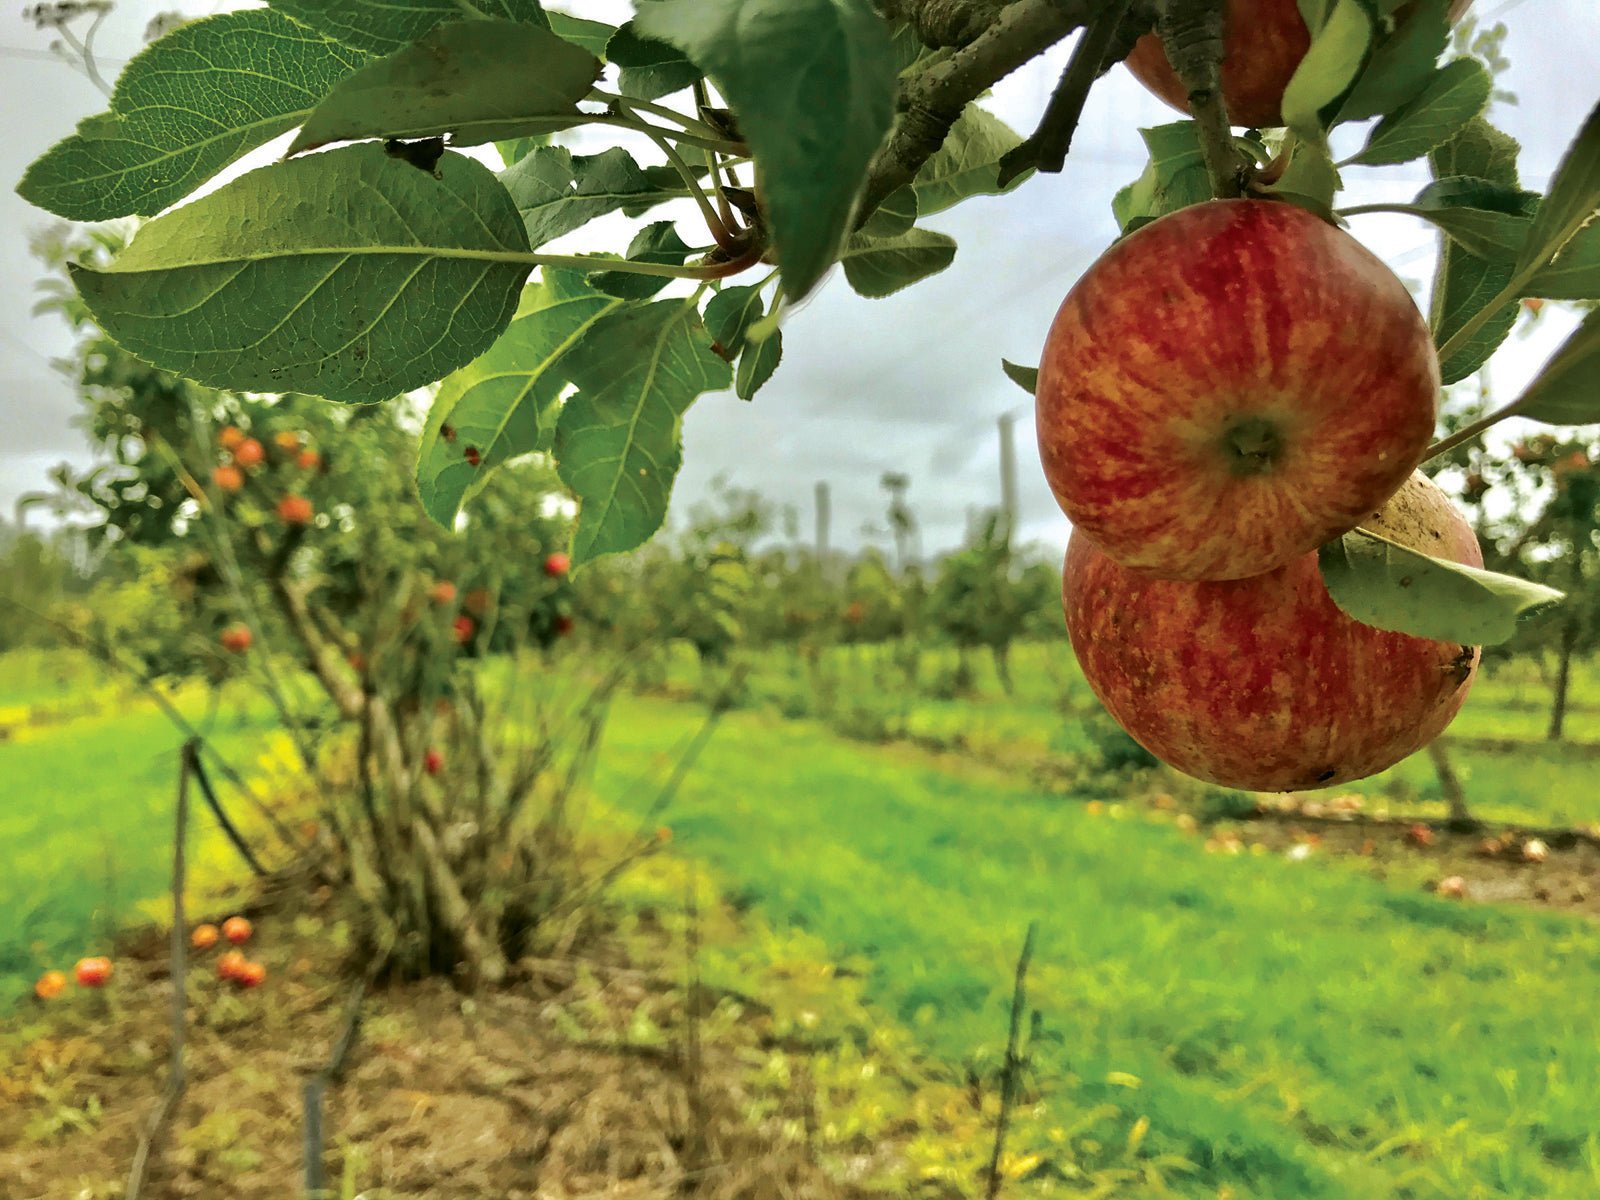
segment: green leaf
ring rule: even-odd
[[[606,23],[576,17],[551,9],[546,14],[551,30],[564,39],[584,48],[597,57],[604,58],[607,45],[610,39],[616,32],[616,28]]]
[[[847,280],[858,294],[871,298],[885,297],[947,268],[953,260],[956,250],[955,239],[931,230],[915,228],[898,237],[878,240],[858,233],[848,241],[841,260]]]
[[[1270,190],[1279,198],[1304,208],[1329,221],[1334,221],[1333,198],[1343,184],[1325,138],[1302,140],[1296,143],[1288,168]]]
[[[705,307],[704,322],[724,358],[731,359],[745,348],[747,334],[751,326],[763,316],[764,308],[760,285],[727,286],[711,298]]]
[[[1191,120],[1140,130],[1149,151],[1149,161],[1139,178],[1116,194],[1112,203],[1113,212],[1123,233],[1130,232],[1134,225],[1212,198],[1211,185],[1198,139],[1198,126]]]
[[[1021,138],[999,118],[972,102],[965,108],[940,147],[923,165],[913,183],[920,215],[925,216],[942,211],[972,196],[1005,194],[1019,185],[1028,177],[1025,173],[1003,186],[999,183],[1000,159],[1023,142]]]
[[[29,167],[17,191],[33,204],[73,220],[103,220],[128,215],[152,216],[187,195],[237,157],[300,124],[330,88],[365,62],[365,56],[303,27],[271,10],[257,9],[212,16],[185,25],[140,52],[123,71],[110,100],[110,111],[88,119]]]
[[[1431,151],[1429,155],[1434,177],[1466,176],[1480,178],[1508,187],[1520,187],[1516,161],[1521,147],[1515,139],[1492,126],[1481,115],[1466,123],[1454,136]]]
[[[1357,121],[1392,112],[1417,97],[1435,73],[1437,60],[1450,40],[1450,25],[1447,14],[1450,0],[1419,0],[1407,9],[1403,20],[1390,35],[1379,42],[1354,86],[1339,108],[1338,122]]]
[[[1395,164],[1419,158],[1458,132],[1466,122],[1481,114],[1488,102],[1493,80],[1476,59],[1457,59],[1439,70],[1417,97],[1386,117],[1375,126],[1362,150],[1351,161],[1366,165]]]
[[[1299,136],[1315,140],[1323,134],[1322,110],[1332,105],[1349,89],[1365,61],[1373,34],[1372,18],[1359,0],[1336,0],[1326,15],[1326,21],[1314,35],[1311,45],[1286,87],[1281,104],[1283,122]],[[1309,29],[1318,30],[1318,24],[1308,22]]]
[[[568,381],[560,366],[563,355],[602,318],[622,307],[623,301],[594,292],[577,273],[545,269],[543,281],[525,287],[515,318],[489,351],[445,378],[433,403],[419,448],[416,485],[424,508],[435,521],[450,529],[466,499],[485,483],[496,466],[522,455],[551,448],[561,393]]]
[[[542,134],[496,141],[495,147],[505,167],[511,167],[531,153],[536,148],[550,144],[550,136]]]
[[[1030,368],[1013,363],[1006,359],[1002,359],[1002,368],[1007,377],[1031,395],[1036,394],[1039,371],[1037,367]]]
[[[1492,303],[1512,281],[1513,269],[1507,264],[1485,262],[1448,238],[1442,248],[1430,303],[1430,321],[1436,344],[1443,346],[1483,307]],[[1468,122],[1454,137],[1434,149],[1428,156],[1436,178],[1471,176],[1512,189],[1520,187],[1517,166],[1518,143],[1479,117]],[[1485,363],[1516,323],[1518,305],[1506,304],[1465,344],[1440,364],[1442,380],[1448,384],[1469,376]]]
[[[750,342],[740,357],[735,373],[735,392],[738,397],[747,401],[752,400],[757,391],[767,382],[780,364],[782,355],[782,329],[774,331],[773,335],[758,342]]]
[[[628,248],[627,259],[631,261],[682,265],[692,249],[679,238],[673,221],[662,221],[647,226],[636,235]],[[672,282],[671,278],[623,271],[603,271],[589,276],[589,285],[611,296],[640,300],[653,296]]]
[[[1522,289],[1524,295],[1559,300],[1600,300],[1600,220],[1581,228],[1562,248],[1551,264],[1538,271],[1526,287]]]
[[[1512,638],[1521,622],[1552,607],[1564,598],[1561,592],[1531,582],[1428,556],[1359,529],[1319,549],[1319,566],[1328,592],[1340,609],[1355,620],[1380,629],[1469,646],[1498,645]]]
[[[591,220],[652,195],[658,190],[627,152],[618,146],[593,156],[575,158],[563,147],[540,147],[499,175],[523,219],[531,246],[536,247],[575,230]]]
[[[548,29],[550,23],[537,0],[272,0],[272,6],[300,23],[342,43],[373,55],[388,55],[413,44],[441,22],[469,17],[510,20]]]
[[[464,146],[570,128],[586,120],[576,104],[588,94],[603,67],[597,58],[545,28],[506,21],[474,20],[441,24],[424,35],[418,43],[370,64],[341,81],[316,109],[288,149],[290,155],[333,142],[372,137],[417,138],[450,134],[453,145]]]
[[[727,363],[711,351],[709,337],[694,307],[679,299],[626,307],[601,319],[565,357],[565,371],[578,390],[563,406],[555,434],[559,474],[581,503],[571,551],[576,562],[631,549],[646,541],[661,526],[681,457],[681,417],[697,395],[727,388],[731,373]]]
[[[1517,401],[1517,415],[1553,424],[1586,424],[1600,422],[1600,308],[1591,311],[1579,327],[1555,353]]]
[[[619,28],[608,44],[606,57],[621,68],[619,82],[620,91],[625,95],[645,100],[654,100],[687,88],[702,78],[702,72],[678,48],[663,41],[641,36],[630,21]]]
[[[351,402],[378,401],[433,381],[487,350],[512,317],[528,269],[526,236],[510,200],[490,172],[471,158],[446,153],[438,163],[438,177],[390,155],[374,143],[265,166],[145,225],[108,271],[74,268],[72,278],[96,320],[123,347],[154,365],[214,387],[263,392],[299,391]]]
[[[763,315],[762,285],[726,287],[709,301],[705,310],[705,324],[715,341],[714,350],[730,362],[737,354],[738,360],[734,381],[736,395],[748,401],[774,372],[781,360],[781,330],[774,330],[771,336],[758,340],[751,340],[748,334]]]
[[[1516,258],[1526,238],[1538,200],[1538,195],[1473,177],[1455,176],[1435,181],[1426,186],[1410,204],[1392,207],[1430,220],[1469,253],[1490,262],[1512,263]]]
[[[1517,264],[1519,271],[1545,263],[1587,222],[1595,220],[1600,206],[1600,102],[1591,111],[1558,166],[1536,217],[1523,253]]]
[[[885,199],[867,220],[860,232],[872,237],[894,237],[905,233],[914,225],[920,214],[918,197],[913,187],[904,185]]]
[[[638,32],[677,45],[718,85],[753,153],[786,295],[798,300],[815,286],[840,252],[873,156],[893,123],[897,68],[888,29],[866,0],[652,0],[638,4]]]

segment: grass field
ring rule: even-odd
[[[7,870],[0,877],[0,1011],[24,994],[45,966],[69,966],[80,956],[106,952],[116,932],[139,918],[145,902],[164,894],[170,868],[174,793],[181,734],[148,702],[132,697],[103,697],[104,704],[66,718],[57,716],[68,704],[76,667],[63,672],[67,684],[17,674],[24,686],[0,692],[0,707],[20,707],[19,695],[52,712],[50,721],[19,728],[0,745],[0,846],[5,846]],[[271,725],[264,709],[242,721],[231,707],[212,735],[212,746],[242,766],[269,745]],[[243,875],[207,815],[197,814],[191,826],[192,846],[204,869]],[[179,704],[194,719],[205,707],[199,695],[186,695]]]
[[[856,972],[873,1014],[862,1041],[891,1029],[947,1081],[992,1083],[1002,1055],[1014,959],[1029,921],[1041,923],[1030,988],[1043,1023],[1013,1141],[1018,1193],[1288,1200],[1343,1197],[1592,1197],[1600,1192],[1600,1144],[1591,1105],[1600,1069],[1600,926],[1532,911],[1438,901],[1420,890],[1421,869],[1380,884],[1350,864],[1208,854],[1171,824],[1113,805],[1100,815],[1029,786],[1026,774],[898,744],[872,745],[760,706],[730,714],[666,814],[677,852],[708,865],[722,889],[781,931],[800,930]],[[176,733],[144,705],[127,704],[27,730],[0,745],[0,831],[13,867],[0,886],[0,1008],[24,991],[40,967],[93,951],[165,883]],[[1003,760],[1007,747],[1060,754],[1088,748],[1079,728],[1056,710],[1061,688],[1081,687],[1054,651],[1032,650],[1019,659],[1016,697],[911,702],[913,729],[962,739]],[[596,784],[609,804],[641,813],[702,718],[693,706],[660,699],[619,698]],[[1462,757],[1481,805],[1551,821],[1565,809],[1595,819],[1582,761],[1555,752],[1543,777],[1521,756]],[[987,1148],[987,1125],[942,1118],[946,1144],[925,1146],[918,1159],[970,1182]],[[1533,689],[1491,678],[1467,712],[1476,736],[1510,737]],[[0,706],[55,703],[81,684],[45,674],[0,676]],[[270,741],[265,722],[228,723],[218,744],[243,763]],[[782,687],[782,662],[767,662],[755,690]],[[909,1118],[888,1096],[878,1121]]]
[[[1064,714],[1091,710],[1098,706],[1064,641],[1020,646],[1013,655],[1014,693],[1005,695],[984,656],[975,656],[977,695],[958,698],[894,698],[895,677],[882,654],[870,648],[837,651],[833,659],[844,715],[834,723],[848,732],[851,706],[861,698],[892,697],[869,702],[903,718],[909,734],[995,758],[1033,759],[1041,756],[1082,754],[1094,748],[1083,723]],[[1475,814],[1486,820],[1557,826],[1600,825],[1600,792],[1590,782],[1598,758],[1580,745],[1545,742],[1550,694],[1528,662],[1515,662],[1481,674],[1464,709],[1449,731],[1454,763]],[[1419,753],[1388,771],[1339,790],[1374,797],[1374,803],[1423,817],[1441,817],[1447,812],[1429,756]],[[749,681],[753,694],[782,711],[805,709],[807,693],[814,691],[798,662],[779,652],[757,656]],[[1600,672],[1584,663],[1575,671],[1566,732],[1573,743],[1600,743]],[[679,687],[690,687],[700,676],[687,650],[681,646],[671,662],[670,677]],[[929,682],[953,671],[954,653],[936,650],[925,653],[921,678]],[[1471,742],[1479,739],[1520,741],[1516,755],[1473,749]]]
[[[1587,922],[1434,900],[1405,879],[1387,887],[1340,867],[1209,855],[1170,826],[1107,818],[1036,795],[1000,773],[936,763],[917,751],[846,743],[810,724],[744,713],[730,717],[668,815],[682,849],[711,863],[731,888],[776,920],[809,929],[837,953],[869,963],[868,998],[908,1029],[953,1076],[997,1062],[1003,1044],[1013,961],[1030,919],[1043,930],[1032,976],[1034,998],[1055,1038],[1037,1049],[1039,1079],[1029,1152],[1065,1175],[1102,1173],[1118,1196],[1349,1197],[1593,1197],[1600,1188],[1600,1140],[1592,1116],[1592,1080],[1600,1076],[1600,1011],[1589,1001],[1600,981],[1600,929]],[[693,730],[694,715],[663,703],[632,703],[613,725],[603,759],[602,791],[622,796],[625,784]],[[1193,1165],[1160,1170],[1163,1153]]]

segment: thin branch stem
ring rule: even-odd
[[[1003,165],[1013,177],[1030,165],[1043,172],[1057,174],[1062,168],[1090,89],[1100,74],[1108,52],[1133,0],[1111,0],[1080,37],[1036,130],[1024,144],[1005,157],[1010,161]],[[1001,183],[1008,182],[1003,172]]]
[[[1007,1043],[1002,1071],[1000,1107],[996,1122],[995,1135],[987,1177],[986,1198],[993,1200],[999,1195],[1002,1180],[1001,1164],[1010,1115],[1015,1104],[1018,1078],[1026,1062],[1020,1052],[1021,1029],[1027,1008],[1026,979],[1034,949],[1038,921],[1031,921],[1028,926],[1022,948],[1016,964]]]
[[[925,162],[941,145],[969,102],[1091,18],[1096,6],[1074,0],[1018,0],[1003,6],[985,6],[979,32],[952,54],[902,78],[898,104],[899,118],[893,133],[874,158],[857,216],[858,229],[888,196],[912,180]],[[920,6],[902,3],[899,9],[912,9]],[[905,11],[908,21],[918,14]]]
[[[650,137],[662,151],[670,163],[683,179],[691,197],[700,209],[712,236],[720,247],[727,248],[734,243],[734,233],[712,205],[693,170],[690,166],[665,137],[652,133]],[[706,150],[706,154],[710,160],[713,180],[716,175],[716,163],[714,151]]]
[[[730,154],[747,154],[750,150],[742,143],[733,142],[718,136],[662,128],[639,119],[605,114],[586,114],[586,124],[616,127],[651,136],[664,136],[683,143],[703,147]]]
[[[1505,419],[1516,414],[1521,404],[1520,398],[1459,430],[1435,443],[1426,450],[1424,462],[1440,457],[1462,444],[1475,438]]]
[[[1197,124],[1202,152],[1215,197],[1224,198],[1240,196],[1240,159],[1234,142],[1222,92],[1220,67],[1223,48],[1223,0],[1165,0],[1157,25],[1166,54],[1187,93],[1190,110]]]
[[[635,110],[669,120],[687,131],[709,138],[719,137],[721,132],[709,124],[691,117],[667,106],[656,104],[645,100],[609,92],[596,88],[589,93],[587,99],[606,104],[622,110]]]

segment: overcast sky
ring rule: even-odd
[[[835,545],[855,544],[868,523],[882,524],[884,471],[906,472],[929,552],[958,543],[972,513],[998,502],[998,417],[1016,412],[1023,537],[1051,546],[1064,546],[1068,528],[1041,478],[1026,396],[1000,373],[1001,357],[1032,365],[1062,295],[1117,233],[1109,205],[1115,191],[1140,173],[1145,158],[1135,129],[1176,119],[1118,67],[1093,89],[1063,173],[1036,177],[1008,196],[973,200],[926,222],[956,237],[961,249],[947,272],[887,300],[857,298],[838,274],[784,325],[785,362],[752,405],[726,394],[701,398],[686,420],[685,465],[672,499],[675,518],[706,496],[717,476],[795,507],[808,530],[814,483],[826,479],[833,489]],[[11,192],[26,165],[106,101],[85,78],[48,54],[49,39],[10,8],[0,22],[0,93],[4,114],[0,175],[6,180],[0,226],[0,512],[9,516],[17,495],[41,486],[51,465],[89,462],[88,448],[72,423],[76,408],[72,387],[48,365],[70,345],[59,317],[30,315],[39,268],[27,251],[28,236],[51,219]],[[1520,103],[1496,106],[1495,121],[1521,141],[1523,184],[1542,189],[1578,123],[1600,96],[1600,4],[1595,0],[1477,0],[1475,11],[1508,25],[1506,86]],[[1382,216],[1356,218],[1353,232],[1417,288],[1431,276],[1435,239],[1420,221]],[[123,0],[97,43],[108,77],[138,49],[148,19],[172,8],[199,16],[244,5]],[[1024,134],[1032,128],[1064,63],[1064,47],[1004,80],[987,105]],[[1494,390],[1509,396],[1576,322],[1549,310],[1535,328],[1515,337],[1493,362]],[[1427,181],[1425,163],[1346,170],[1346,204],[1409,198]],[[618,0],[570,0],[561,6],[577,15],[617,21],[629,12]],[[1343,131],[1334,148],[1359,146],[1360,131]]]

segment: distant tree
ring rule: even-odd
[[[1550,665],[1551,705],[1546,736],[1559,741],[1565,732],[1574,662],[1600,648],[1600,593],[1589,585],[1600,575],[1600,439],[1539,434],[1516,442],[1507,457],[1475,453],[1465,457],[1464,497],[1474,512],[1484,541],[1487,566],[1567,591],[1569,599],[1552,618],[1533,623],[1496,652],[1503,656],[1532,656]]]

